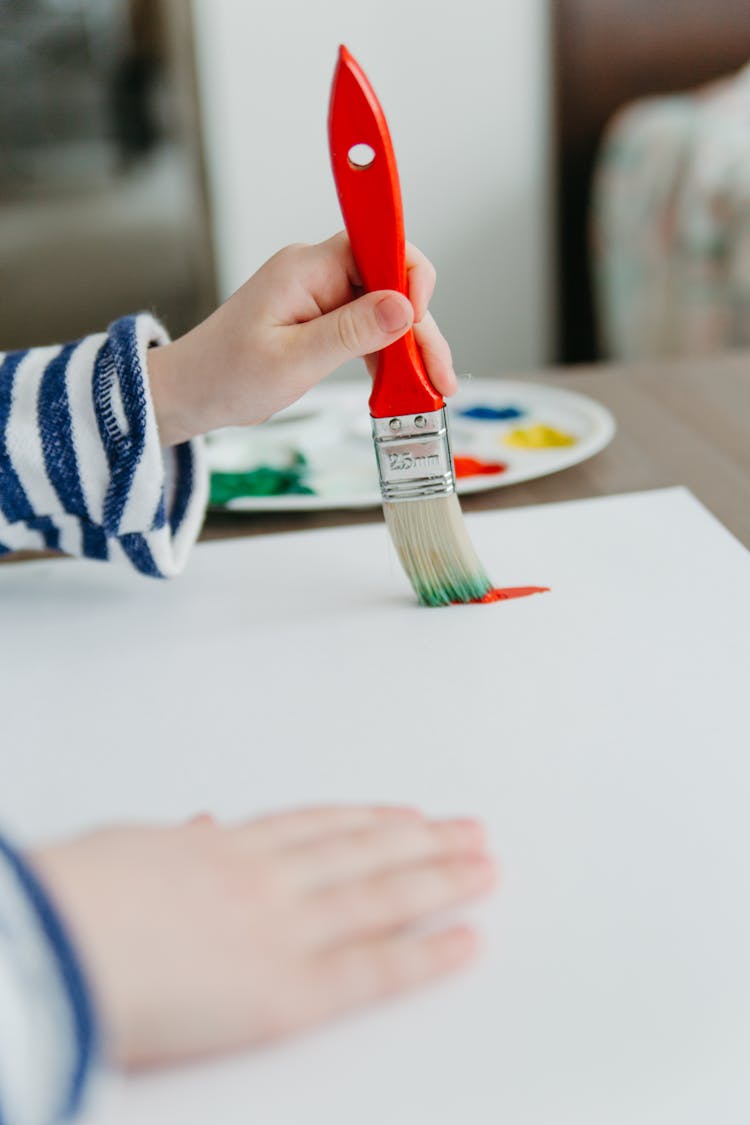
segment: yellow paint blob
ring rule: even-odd
[[[576,443],[577,438],[573,435],[544,424],[534,424],[529,426],[515,429],[503,439],[506,445],[524,449],[542,449],[546,448],[570,446]]]

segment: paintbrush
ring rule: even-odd
[[[400,560],[422,604],[434,606],[483,600],[493,589],[466,531],[456,492],[444,400],[430,383],[412,330],[380,352],[369,404],[385,519]],[[328,121],[330,154],[340,206],[359,273],[367,290],[393,289],[408,296],[403,214],[398,172],[386,118],[365,73],[345,47],[341,45],[332,87]]]

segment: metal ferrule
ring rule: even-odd
[[[434,412],[372,419],[372,428],[383,499],[387,501],[419,500],[430,497],[450,495],[456,490],[447,429],[445,408]]]

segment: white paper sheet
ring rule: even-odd
[[[107,1086],[91,1120],[104,1123],[347,1125],[491,1123],[495,1125],[746,1125],[750,1117],[750,739],[748,732],[750,645],[750,556],[687,492],[674,490],[474,516],[468,521],[477,549],[499,585],[550,585],[551,593],[496,605],[427,610],[416,607],[381,526],[279,536],[199,546],[184,578],[161,585],[94,564],[66,562],[2,568],[0,581],[3,641],[0,823],[26,841],[114,819],[180,817],[206,808],[228,818],[320,800],[412,801],[436,813],[481,815],[489,822],[505,873],[501,892],[477,913],[485,935],[485,956],[464,976],[273,1050]]]

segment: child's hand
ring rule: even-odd
[[[223,425],[259,423],[294,401],[348,359],[358,356],[369,356],[393,342],[413,326],[430,378],[439,392],[450,396],[457,387],[449,348],[427,309],[435,281],[435,270],[419,251],[407,244],[409,299],[390,289],[363,295],[349,242],[343,232],[318,245],[293,245],[275,255],[211,316],[179,340],[149,352],[149,377],[162,443],[165,447]]]
[[[142,827],[105,830],[38,853],[34,862],[66,918],[87,966],[99,1005],[111,1055],[126,1066],[152,1065],[271,1040],[447,972],[468,961],[475,949],[475,935],[465,927],[444,928],[427,936],[403,928],[488,891],[495,877],[481,828],[473,820],[430,821],[410,810],[342,807],[271,816],[238,827],[222,828],[206,816],[174,829]]]

